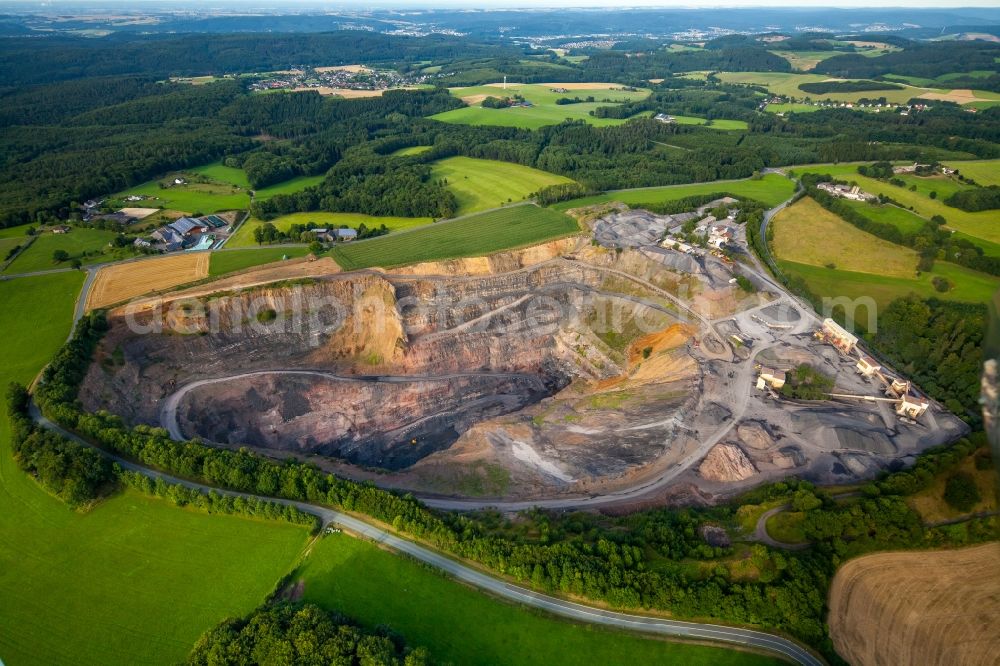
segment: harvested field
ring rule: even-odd
[[[320,73],[334,71],[343,71],[353,73],[358,73],[372,71],[371,69],[366,66],[358,64],[352,65],[328,66],[314,68],[315,71]]]
[[[1000,543],[991,543],[972,548],[950,551],[887,553],[871,555],[850,561],[837,572],[831,585],[829,623],[832,640],[839,654],[855,666],[882,664],[921,664],[925,666],[952,664],[979,665],[995,664],[1000,647],[1000,577],[996,573],[1000,558]]]
[[[919,98],[926,99],[954,102],[958,104],[966,104],[974,102],[990,101],[995,98],[985,96],[979,91],[974,91],[970,89],[955,89],[947,92],[928,92],[920,95]]]
[[[129,216],[141,220],[160,211],[160,209],[156,208],[128,207],[122,209],[119,211]]]
[[[90,310],[126,300],[152,291],[170,288],[207,277],[208,273],[210,253],[205,252],[178,254],[171,256],[107,266],[100,269],[87,298],[86,309]]]

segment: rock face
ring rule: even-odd
[[[740,448],[736,444],[725,443],[714,446],[699,466],[699,472],[702,477],[708,480],[722,482],[743,481],[758,473],[756,469]]]

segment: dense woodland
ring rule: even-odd
[[[409,649],[395,637],[366,631],[342,616],[329,613],[312,604],[280,602],[258,608],[246,617],[226,620],[202,636],[187,660],[188,666],[244,666],[250,664],[281,664],[287,666],[309,666],[321,664],[335,664],[367,666],[424,666],[431,663],[425,649]]]

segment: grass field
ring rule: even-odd
[[[795,187],[792,181],[777,174],[768,174],[757,180],[749,179],[733,181],[719,181],[671,186],[612,191],[604,194],[581,198],[556,204],[553,208],[563,211],[578,207],[613,201],[620,201],[633,206],[650,205],[692,196],[720,192],[726,192],[738,197],[745,197],[761,201],[769,205],[774,206],[792,196]]]
[[[574,182],[565,177],[513,163],[464,157],[452,157],[432,163],[432,177],[437,180],[446,180],[449,188],[459,201],[458,216],[499,207],[508,203],[521,201],[545,186]]]
[[[772,222],[773,234],[771,248],[777,258],[820,267],[832,265],[841,270],[901,278],[914,278],[919,257],[915,250],[891,243],[860,230],[822,207],[811,198],[806,197],[778,213]]]
[[[1000,286],[1000,279],[943,261],[936,261],[933,271],[922,273],[920,277],[908,278],[890,277],[868,273],[846,271],[799,263],[787,260],[778,260],[779,268],[788,275],[794,275],[803,278],[814,293],[822,297],[846,296],[850,298],[871,297],[881,307],[886,305],[892,300],[912,293],[922,298],[939,298],[961,302],[986,303]],[[931,281],[934,276],[943,276],[954,285],[953,289],[943,294],[935,290]]]
[[[390,267],[425,261],[484,255],[493,252],[544,241],[574,233],[579,230],[577,223],[567,216],[550,209],[539,208],[529,204],[488,212],[454,221],[435,224],[405,233],[376,238],[371,240],[340,245],[331,250],[331,256],[345,271],[374,266]]]
[[[869,219],[894,226],[905,233],[917,233],[928,221],[910,211],[889,204],[883,205],[874,205],[868,202],[854,201],[845,201],[845,204],[859,212]]]
[[[225,617],[245,613],[255,606],[293,563],[308,537],[305,528],[190,512],[130,492],[106,501],[85,515],[71,511],[16,468],[9,447],[9,426],[5,411],[0,414],[0,625],[0,654],[7,664],[111,664],[174,663],[182,661],[199,635]],[[71,324],[73,304],[84,278],[80,272],[72,272],[0,282],[0,298],[6,313],[0,320],[0,385],[10,381],[29,382],[65,340]]]
[[[103,267],[99,270],[89,291],[86,306],[87,310],[103,307],[154,291],[165,289],[196,281],[208,276],[210,254],[206,252],[180,252],[161,257],[157,257]]]
[[[804,512],[790,511],[780,512],[769,518],[766,524],[766,531],[771,538],[783,543],[801,543],[807,540],[802,526],[805,516]]]
[[[545,85],[539,84],[509,84],[506,91],[497,86],[479,86],[450,89],[453,95],[466,99],[470,106],[441,113],[430,117],[443,122],[472,125],[492,125],[535,129],[548,125],[558,124],[566,119],[582,120],[597,126],[603,126],[623,124],[626,119],[596,118],[590,115],[590,111],[609,104],[643,99],[651,93],[647,88],[636,91],[611,90],[596,83],[593,88],[570,89],[566,94],[551,91],[560,84]],[[502,97],[516,94],[522,95],[534,105],[529,108],[510,108],[498,109],[482,108],[481,103],[486,96]],[[597,102],[559,105],[554,102],[560,97],[579,97],[584,99],[592,95]],[[599,100],[612,100],[607,103]],[[561,84],[566,87],[570,84]]]
[[[950,178],[940,176],[925,178],[909,175],[901,176],[907,187],[901,187],[859,175],[855,165],[835,165],[811,166],[807,165],[793,169],[797,172],[808,172],[822,174],[828,174],[841,179],[855,181],[865,191],[876,194],[884,194],[906,207],[912,207],[917,214],[928,219],[935,215],[941,215],[946,219],[948,227],[993,244],[1000,244],[1000,224],[997,224],[997,211],[984,211],[971,213],[945,205],[941,199],[949,192],[964,186]],[[932,199],[928,196],[931,191],[938,191],[938,199]],[[909,185],[916,185],[916,191],[909,191]]]
[[[432,146],[410,146],[412,147],[402,148],[391,153],[391,156],[407,156],[418,155],[430,150]]]
[[[798,70],[805,71],[814,69],[818,63],[829,58],[845,54],[841,51],[802,51],[772,50],[771,52],[788,60],[792,67]]]
[[[912,98],[927,94],[947,95],[950,91],[949,85],[932,85],[928,87],[910,84],[900,81],[895,83],[906,86],[901,90],[875,90],[851,92],[835,92],[820,94],[810,94],[798,88],[799,84],[823,82],[831,78],[824,75],[801,73],[769,72],[719,72],[717,77],[727,83],[755,84],[764,86],[773,94],[799,99],[809,97],[815,100],[830,100],[840,102],[855,102],[862,98],[872,98],[885,97],[889,103],[904,104]],[[993,93],[978,90],[974,92],[976,98],[982,100],[995,100]]]
[[[17,238],[27,238],[26,233],[27,229],[35,225],[23,224],[25,225],[21,225],[10,227],[6,227],[0,228],[0,239]]]
[[[331,535],[316,544],[298,572],[304,583],[304,600],[331,609],[338,609],[369,627],[387,624],[402,634],[410,645],[427,645],[435,661],[466,666],[580,664],[682,664],[686,666],[779,664],[767,657],[715,648],[668,642],[561,621],[496,600],[440,576],[417,563],[391,555],[373,545],[342,535]]]
[[[280,230],[287,231],[292,224],[305,224],[313,222],[319,225],[334,228],[345,224],[351,227],[357,227],[363,223],[369,228],[378,227],[383,224],[393,232],[432,223],[432,218],[378,217],[355,213],[305,212],[283,216],[270,221]],[[228,248],[257,248],[258,246],[253,237],[253,230],[265,223],[252,217],[246,221],[224,246]]]
[[[197,212],[207,214],[221,211],[246,209],[250,202],[249,194],[250,186],[243,169],[224,166],[220,162],[171,173],[160,179],[153,180],[108,197],[112,201],[125,205],[124,198],[133,195],[148,197],[144,201],[130,204],[182,211],[189,214]],[[324,176],[302,176],[254,191],[258,199],[267,199],[277,194],[293,193],[317,184],[323,180]],[[159,183],[172,183],[176,177],[184,178],[188,183],[161,188]],[[195,182],[201,178],[207,182]]]
[[[961,174],[973,180],[981,186],[1000,185],[1000,160],[975,160],[971,161],[958,161],[946,163],[946,166],[960,170]]]
[[[285,257],[290,258],[305,256],[309,252],[308,248],[300,246],[276,246],[258,249],[225,250],[212,252],[210,261],[208,274],[212,277],[269,263],[280,261]]]
[[[783,103],[781,104],[768,104],[766,108],[766,112],[779,113],[788,113],[792,112],[797,113],[807,113],[819,111],[822,107],[810,104],[796,103]]]
[[[71,259],[79,259],[84,265],[132,255],[128,249],[115,250],[107,245],[117,234],[111,231],[74,227],[70,233],[64,234],[42,233],[27,249],[23,250],[4,272],[10,274],[33,272],[71,266],[69,261],[60,264],[53,261],[53,253],[58,250],[65,250]]]
[[[970,474],[975,481],[981,496],[980,502],[967,512],[956,510],[944,501],[943,495],[947,481],[951,474],[941,474],[936,476],[930,486],[907,499],[907,503],[920,514],[924,522],[930,523],[954,519],[973,513],[996,511],[997,507],[997,472],[993,466],[983,470],[976,469],[974,456],[970,456],[955,469]]]

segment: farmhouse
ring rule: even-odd
[[[659,113],[655,115],[655,119],[661,123],[670,124],[676,123],[676,118],[670,115],[663,113]]]
[[[71,227],[67,225],[58,225],[52,228],[52,234],[65,234],[71,232]]]
[[[816,337],[824,341],[829,343],[845,354],[850,354],[854,349],[859,339],[847,331],[830,318],[823,320],[822,328],[816,333]]]

